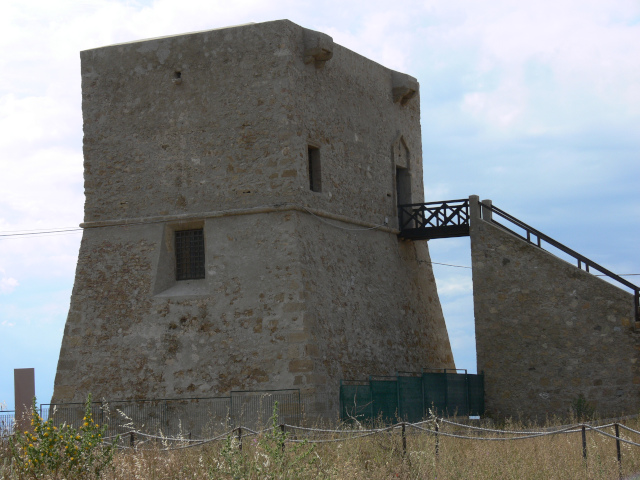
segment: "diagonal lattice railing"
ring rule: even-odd
[[[416,204],[398,205],[400,237],[410,239],[427,239],[469,236],[469,199],[461,199],[453,200]]]

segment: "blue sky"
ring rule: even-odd
[[[640,4],[635,0],[540,0],[536,2],[455,0],[394,2],[382,1],[233,1],[68,1],[8,0],[0,18],[0,175],[0,234],[78,226],[83,216],[82,130],[79,51],[119,42],[282,18],[330,34],[335,41],[386,66],[413,75],[420,81],[426,199],[431,200],[462,198],[476,194],[617,273],[640,273],[640,133]],[[51,396],[60,343],[67,313],[81,233],[28,237],[0,237],[0,401],[13,407],[13,368],[35,367],[38,400],[47,404]],[[475,371],[471,270],[466,268],[434,266],[457,366]],[[429,242],[433,261],[470,267],[469,241],[465,238]],[[636,284],[640,277],[626,277]]]

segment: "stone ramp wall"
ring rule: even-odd
[[[637,413],[640,409],[639,329],[635,326],[632,295],[477,217],[471,220],[471,245],[478,372],[485,371],[486,413],[498,417],[519,417],[540,421],[552,415],[566,416],[581,393],[601,416]]]

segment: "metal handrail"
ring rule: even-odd
[[[636,321],[640,321],[640,287],[630,282],[559,242],[555,240],[493,205],[480,202],[480,207],[481,215],[485,208],[526,231],[526,237],[523,236],[496,221],[492,218],[483,220],[489,220],[494,224],[502,228],[532,244],[536,245],[543,250],[541,243],[543,241],[551,245],[561,251],[576,259],[578,268],[582,270],[582,264],[585,264],[585,272],[592,273],[589,269],[593,269],[605,275],[630,289],[634,292],[634,312]],[[531,239],[532,235],[538,238],[534,244]]]

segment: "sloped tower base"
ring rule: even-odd
[[[311,414],[336,417],[340,379],[426,368],[454,368],[454,364],[429,259],[427,245],[397,239],[397,199],[423,202],[418,86],[413,78],[387,69],[331,42],[331,38],[284,20],[100,48],[82,52],[85,177],[85,223],[69,315],[62,344],[52,403],[82,401],[88,393],[104,399],[180,398],[228,395],[230,391],[296,388],[313,397]]]

